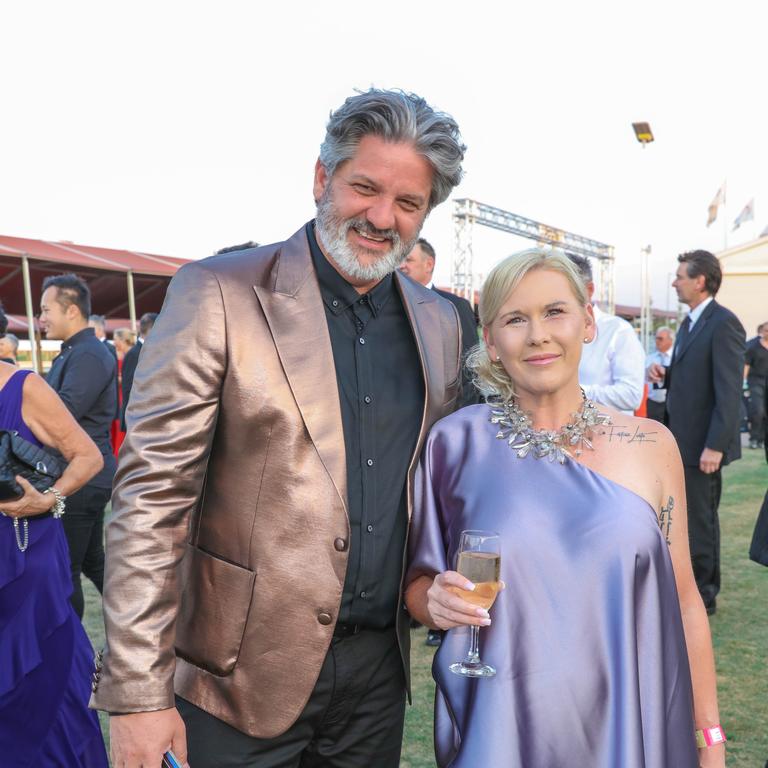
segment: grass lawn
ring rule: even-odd
[[[746,450],[744,458],[725,469],[724,490],[720,511],[722,534],[722,590],[718,599],[718,611],[711,619],[718,673],[721,720],[729,737],[728,768],[762,768],[768,758],[768,708],[766,701],[768,680],[768,569],[749,561],[747,554],[755,519],[768,483],[768,473],[763,452]],[[434,691],[430,668],[433,650],[424,645],[424,629],[413,631],[412,671],[414,704],[407,712],[401,768],[433,768],[434,764],[432,745],[432,702]],[[95,647],[101,647],[104,635],[98,594],[87,582],[85,624]]]

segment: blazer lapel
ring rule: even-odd
[[[710,316],[714,311],[716,303],[713,299],[705,309],[693,326],[689,331],[688,335],[680,349],[675,353],[674,362],[679,362],[694,342],[697,337],[701,332]]]
[[[284,243],[271,275],[273,286],[253,285],[254,290],[261,304],[289,384],[309,434],[327,471],[332,479],[346,510],[347,506],[347,491],[345,449],[341,414],[331,342],[325,319],[325,311],[315,273],[304,227]]]
[[[437,301],[437,294],[433,291],[421,291],[397,270],[394,276],[416,341],[425,383],[425,401],[424,414],[414,457],[419,455],[425,431],[425,424],[431,424],[442,415],[443,397],[445,382],[445,365],[440,311]]]

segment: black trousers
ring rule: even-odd
[[[658,402],[648,399],[646,402],[647,417],[663,423],[664,421],[665,410],[666,404],[663,402]]]
[[[269,739],[257,739],[241,732],[179,697],[175,701],[187,728],[188,760],[192,768],[398,768],[402,741],[405,701],[405,681],[396,635],[394,629],[383,631],[366,631],[344,638],[334,638],[309,701],[296,722],[282,735]],[[281,696],[279,691],[252,691],[253,696]]]
[[[750,439],[759,442],[763,442],[764,437],[766,430],[766,387],[764,381],[749,381],[749,390],[750,394],[748,404],[748,412],[750,427]]]
[[[110,498],[111,492],[109,488],[98,488],[87,485],[66,499],[66,508],[62,521],[69,546],[73,591],[70,599],[77,614],[82,619],[84,608],[84,600],[81,582],[81,572],[94,583],[100,594],[103,588],[104,566],[103,529],[105,508]]]
[[[684,470],[688,512],[690,550],[695,579],[705,607],[713,606],[720,588],[720,532],[718,512],[722,487],[721,470],[711,474],[705,474],[697,467],[684,466]]]

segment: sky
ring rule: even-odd
[[[328,114],[356,90],[373,86],[414,91],[457,119],[466,145],[465,177],[453,196],[471,198],[615,246],[615,296],[620,303],[640,303],[640,249],[650,245],[653,306],[676,308],[675,293],[668,288],[678,253],[696,248],[720,249],[753,239],[768,225],[768,57],[765,44],[768,3],[757,1],[571,2],[346,2],[136,1],[129,3],[12,1],[0,4],[0,234],[136,250],[199,259],[221,247],[250,240],[266,243],[285,239],[313,216],[312,175]],[[437,283],[449,283],[453,230],[450,200],[432,212],[422,232],[438,249]],[[474,234],[475,272],[484,276],[499,259],[531,243],[478,226]],[[707,229],[708,205],[727,178],[727,210]],[[637,142],[630,124],[648,120],[657,140],[644,150]],[[731,233],[733,218],[754,197],[756,220]]]

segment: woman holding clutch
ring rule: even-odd
[[[72,589],[67,542],[58,514],[66,504],[65,497],[83,486],[103,465],[99,451],[49,386],[37,375],[0,362],[0,429],[14,431],[26,441],[56,448],[69,463],[65,471],[48,492],[41,493],[22,478],[16,478],[24,493],[18,500],[0,502],[0,714],[0,764],[6,768],[36,765],[54,768],[107,768],[108,762],[96,713],[88,709],[94,655],[88,638],[68,599]]]
[[[690,567],[682,464],[672,435],[658,423],[625,415],[587,400],[579,386],[578,371],[582,345],[594,339],[594,319],[581,282],[565,254],[535,250],[511,256],[491,271],[479,304],[485,343],[475,350],[468,363],[490,403],[465,408],[437,423],[429,436],[416,478],[406,602],[413,617],[427,626],[450,630],[436,655],[433,670],[437,685],[435,737],[438,765],[456,768],[491,766],[622,768],[711,768],[724,766],[709,625]],[[456,593],[476,587],[453,569],[461,532],[468,529],[497,531],[501,545],[501,579],[507,584],[490,613]],[[479,625],[482,657],[496,668],[495,676],[476,680],[451,673],[450,666],[466,653],[468,625]]]

